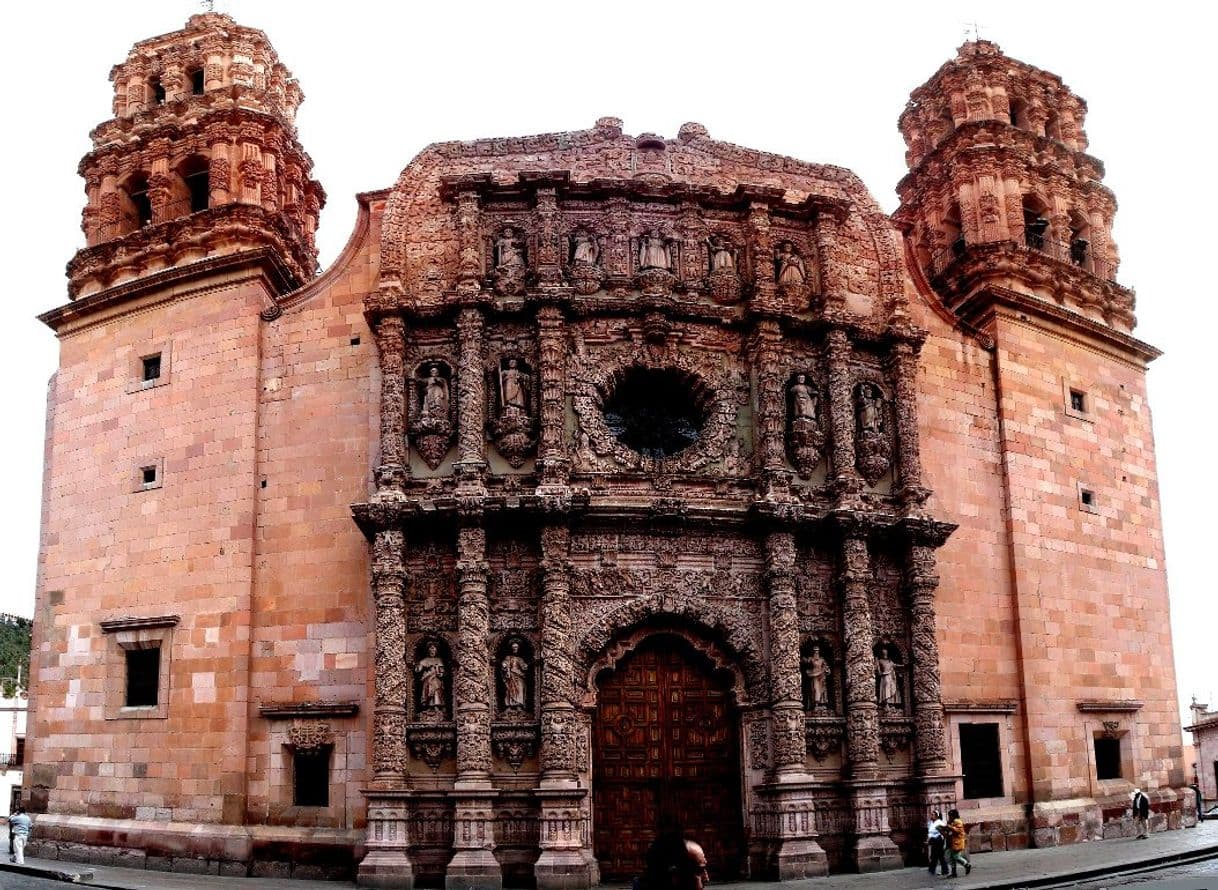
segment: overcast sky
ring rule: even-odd
[[[1059,3],[697,2],[423,2],[218,0],[216,8],[266,32],[307,95],[298,120],[300,137],[329,196],[319,236],[323,266],[333,260],[351,232],[357,192],[391,186],[410,158],[431,141],[584,129],[606,114],[624,119],[626,133],[654,132],[671,139],[685,120],[701,122],[714,138],[855,170],[887,212],[896,208],[895,185],[905,171],[897,118],[911,91],[950,58],[972,24],[1014,57],[1054,72],[1089,103],[1086,130],[1120,204],[1114,235],[1123,257],[1118,280],[1138,291],[1138,336],[1166,351],[1148,376],[1160,470],[1179,692],[1218,704],[1212,570],[1218,485],[1208,456],[1214,444],[1212,355],[1218,326],[1214,274],[1202,261],[1215,254],[1214,41],[1218,16],[1208,4]],[[33,317],[66,301],[64,265],[80,245],[84,182],[75,173],[92,127],[111,116],[109,72],[138,40],[180,28],[202,5],[184,0],[114,0],[108,3],[43,0],[6,6],[0,82],[7,85],[4,137],[0,142],[0,236],[7,281],[0,308],[9,346],[0,352],[7,406],[3,450],[8,478],[0,513],[0,554],[6,567],[0,610],[32,615],[47,380],[56,366],[56,338]]]

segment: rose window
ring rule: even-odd
[[[709,398],[704,386],[692,375],[676,369],[652,369],[633,367],[621,373],[602,405],[604,421],[610,435],[624,446],[646,457],[667,458],[678,454],[698,441],[707,422],[709,411]]]

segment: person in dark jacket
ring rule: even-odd
[[[648,850],[645,857],[645,870],[636,883],[638,890],[702,890],[709,881],[706,857],[702,847],[694,841],[686,840],[678,832],[668,832],[657,837]]]
[[[1131,808],[1137,834],[1136,839],[1144,839],[1148,837],[1148,822],[1150,811],[1149,797],[1139,789],[1135,789],[1132,795]]]

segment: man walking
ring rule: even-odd
[[[24,864],[24,849],[32,827],[32,821],[23,807],[19,806],[14,814],[9,817],[9,823],[14,853],[11,862],[18,864]]]
[[[929,853],[929,874],[935,874],[937,865],[941,870],[941,874],[945,876],[948,874],[948,866],[945,854],[946,846],[946,837],[947,827],[940,812],[934,812],[927,826]]]
[[[1137,834],[1136,839],[1144,839],[1148,837],[1148,822],[1150,811],[1149,797],[1139,789],[1135,789],[1132,795],[1132,813]]]

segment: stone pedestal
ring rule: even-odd
[[[501,867],[494,855],[494,816],[492,801],[498,793],[489,787],[461,788],[460,780],[454,790],[453,843],[455,852],[446,869],[445,882],[446,890],[502,890],[503,883]]]
[[[574,783],[544,783],[537,793],[541,803],[540,843],[541,854],[534,867],[538,890],[567,890],[571,888],[585,890],[599,883],[599,868],[589,844],[588,818],[585,806],[587,794],[586,789],[574,787]]]
[[[776,781],[764,789],[768,802],[770,830],[773,834],[771,860],[777,880],[790,881],[828,875],[828,858],[817,840],[813,784],[807,775],[780,775]]]
[[[406,792],[365,792],[368,799],[368,814],[366,852],[357,869],[357,882],[360,886],[412,890],[414,883],[414,874],[407,850],[409,840]]]
[[[855,824],[855,837],[852,853],[854,865],[860,873],[897,869],[903,867],[904,863],[899,849],[890,837],[889,808],[886,788],[878,783],[856,783],[851,794]]]

